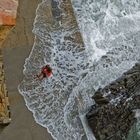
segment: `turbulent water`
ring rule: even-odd
[[[47,128],[52,135],[54,139],[61,140],[81,140],[83,136],[86,136],[88,140],[93,140],[95,139],[87,125],[85,118],[85,114],[94,102],[90,98],[98,88],[103,87],[119,77],[126,71],[131,68],[134,64],[140,60],[140,0],[71,0],[74,11],[76,20],[78,24],[72,24],[73,19],[67,11],[66,8],[70,4],[70,0],[42,0],[42,2],[38,5],[33,31],[36,36],[32,51],[31,51],[30,56],[26,59],[23,72],[25,77],[21,84],[19,86],[19,91],[24,97],[27,107],[32,111],[36,121],[43,126]],[[33,75],[39,73],[42,66],[48,63],[53,67],[53,77],[39,81],[34,80]],[[83,42],[79,42],[75,41],[77,36],[74,34],[81,32]]]

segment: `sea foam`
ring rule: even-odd
[[[140,2],[135,0],[125,1],[96,0],[72,0],[72,4],[78,26],[76,24],[72,24],[72,19],[65,9],[66,3],[70,4],[70,0],[62,1],[64,0],[43,0],[38,6],[34,23],[33,33],[35,34],[35,41],[31,52],[28,58],[26,59],[23,72],[25,76],[22,82],[18,87],[19,91],[23,96],[26,102],[28,109],[32,111],[36,122],[48,129],[54,139],[59,140],[81,140],[83,136],[86,136],[88,140],[95,140],[94,136],[90,131],[86,122],[85,115],[94,103],[91,97],[97,89],[103,87],[119,77],[127,70],[134,66],[134,64],[140,60],[140,17],[138,13],[140,12]],[[53,77],[45,79],[41,81],[36,81],[33,77],[33,75],[39,74],[41,67],[49,63],[53,69]],[[75,40],[77,32],[81,32],[83,42],[78,44]]]

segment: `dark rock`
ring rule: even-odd
[[[109,103],[109,100],[106,98],[102,96],[103,95],[99,93],[101,92],[99,92],[95,93],[95,95],[93,97],[93,98],[96,102],[98,105],[107,104]]]
[[[90,108],[92,109],[87,113],[86,118],[87,116],[88,123],[94,134],[97,140],[125,140],[127,137],[132,125],[136,122],[135,114],[134,110],[140,108],[140,96],[138,93],[140,90],[140,64],[136,64],[133,68],[122,75],[122,77],[113,82],[109,85],[103,88],[98,90],[93,97],[94,101],[95,99],[96,105]]]

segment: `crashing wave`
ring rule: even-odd
[[[139,61],[140,55],[140,43],[139,39],[140,35],[140,25],[139,6],[134,7],[131,1],[122,1],[116,2],[115,0],[111,2],[108,0],[85,0],[87,1],[79,0],[72,0],[72,4],[79,28],[78,29],[72,9],[70,0],[42,0],[37,9],[33,32],[36,35],[34,45],[29,57],[25,60],[24,71],[25,78],[18,87],[20,92],[24,97],[27,106],[33,113],[36,122],[48,129],[54,139],[61,140],[81,140],[83,136],[86,136],[88,140],[95,139],[87,125],[84,116],[90,107],[94,103],[90,98],[98,88],[103,87],[119,77],[126,71],[132,67],[135,63]],[[49,63],[53,69],[53,77],[40,81],[36,81],[32,76],[39,73],[42,66],[44,65]],[[80,31],[84,41],[78,36]],[[140,5],[140,1],[136,4]]]

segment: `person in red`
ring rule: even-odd
[[[46,66],[42,68],[41,73],[37,75],[37,78],[40,80],[42,80],[47,77],[51,77],[52,73],[52,67],[51,69],[50,65],[46,65]]]

